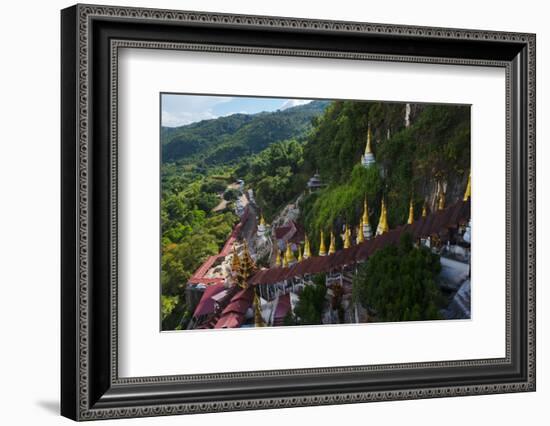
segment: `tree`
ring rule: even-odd
[[[227,201],[232,201],[237,199],[239,195],[239,193],[237,190],[233,189],[230,189],[225,192],[224,191],[223,198]]]
[[[412,243],[412,237],[407,233],[402,236],[398,246],[389,246],[378,251],[368,259],[366,263],[360,266],[358,272],[353,281],[353,295],[355,300],[365,307],[369,307],[375,312],[374,320],[380,322],[416,320],[431,320],[440,319],[439,309],[443,301],[443,296],[436,283],[436,278],[441,269],[439,256],[424,247],[415,247]]]
[[[296,317],[293,314],[291,310],[289,310],[289,311],[285,316],[283,320],[283,325],[286,326],[293,326],[297,325]]]
[[[298,324],[303,325],[316,325],[321,324],[321,317],[327,289],[323,281],[322,283],[315,283],[312,285],[306,285],[306,286],[300,295],[300,298],[294,310],[294,311]]]
[[[162,315],[162,330],[183,330],[191,317],[191,311],[187,310],[187,306],[175,297],[175,300],[170,300],[172,297],[161,295]]]

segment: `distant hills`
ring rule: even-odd
[[[260,152],[274,142],[295,138],[302,138],[312,127],[312,119],[322,114],[330,102],[326,101],[313,101],[308,104],[270,112],[265,112],[254,114],[236,114],[209,120],[205,120],[176,128],[162,127],[161,132],[162,156],[163,163],[176,162],[183,164],[194,162],[202,162],[208,165],[212,165],[232,162],[244,156]]]

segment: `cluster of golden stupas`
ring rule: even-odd
[[[310,243],[306,233],[304,240],[304,249],[302,254],[301,246],[298,243],[297,255],[297,259],[291,249],[291,245],[287,243],[284,252],[277,251],[275,265],[282,267],[287,267],[292,264],[303,260],[312,257],[312,253]],[[373,237],[369,220],[367,198],[365,197],[362,215],[358,226],[356,229],[356,244],[359,244]],[[330,255],[336,252],[336,238],[333,231],[330,232],[330,241],[328,251],[326,248],[324,231],[320,230],[320,244],[318,254],[320,256]],[[381,235],[389,231],[389,227],[387,217],[387,207],[384,197],[381,202],[381,208],[379,222],[374,237]],[[348,250],[352,245],[352,228],[346,224],[343,235],[343,248]],[[445,209],[445,193],[441,191],[438,198],[437,207],[439,211]],[[414,214],[414,205],[411,198],[409,209],[407,224],[411,224],[415,221]],[[471,197],[471,176],[469,176],[463,200],[466,201]],[[422,217],[427,217],[427,207],[425,202],[422,209]]]

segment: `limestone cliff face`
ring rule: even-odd
[[[286,223],[292,221],[297,222],[300,216],[300,210],[299,206],[302,199],[304,195],[302,193],[295,201],[288,204],[284,207],[278,215],[276,215],[272,222],[272,229],[282,226]]]
[[[272,256],[273,246],[271,237],[267,231],[264,236],[260,237],[257,236],[253,241],[254,250],[257,262],[263,260],[269,263]]]
[[[467,185],[468,175],[466,174],[463,176],[455,176],[446,180],[441,180],[431,179],[424,182],[417,188],[417,193],[421,194],[426,201],[429,211],[437,210],[438,206],[440,192],[444,190],[445,196],[445,205],[451,204],[459,200],[463,199],[465,190]]]

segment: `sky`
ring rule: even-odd
[[[259,112],[281,110],[291,107],[309,103],[311,100],[301,99],[238,97],[171,94],[162,94],[161,103],[161,125],[167,127],[176,127],[207,119],[212,119],[237,113],[253,114]]]

